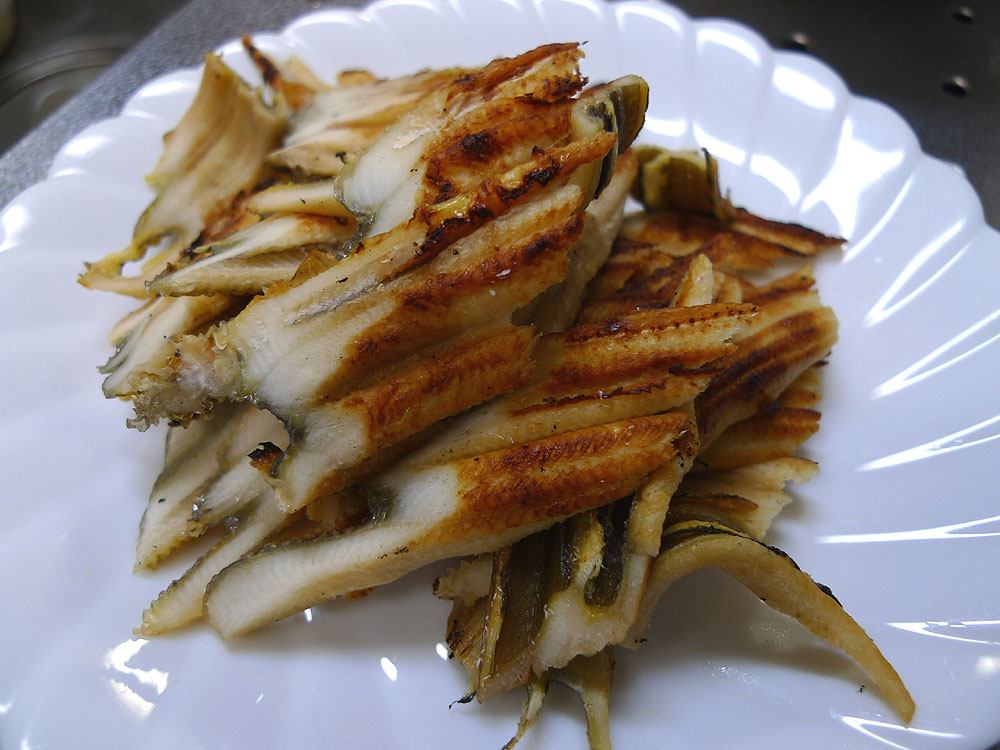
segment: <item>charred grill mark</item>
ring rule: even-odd
[[[509,172],[488,175],[483,179],[480,169],[473,170],[475,180],[457,171],[446,172],[441,164],[434,162],[428,166],[427,174],[432,181],[456,181],[462,186],[459,191],[464,193],[447,202],[441,201],[427,205],[419,215],[430,225],[437,223],[437,216],[460,215],[469,211],[469,206],[480,204],[488,207],[492,213],[498,215],[530,196],[559,177],[570,173],[578,167],[604,157],[615,143],[614,134],[602,133],[591,138],[544,150],[537,145],[533,147],[530,159],[510,165]],[[532,140],[529,133],[516,135],[519,141]]]
[[[536,151],[532,157],[535,163],[519,176],[518,184],[511,187],[489,178],[482,181],[474,193],[459,196],[444,204],[428,205],[420,209],[413,219],[427,226],[425,238],[415,250],[411,262],[398,269],[396,275],[438,253],[450,244],[470,234],[493,218],[502,214],[527,199],[561,175],[601,155],[609,149],[615,140],[613,134],[605,133],[587,141],[577,142],[554,150],[550,153]],[[331,298],[307,311],[289,318],[289,324],[299,323],[330,312],[369,291],[373,284],[350,294]],[[265,296],[277,295],[304,281],[307,277],[297,273],[288,283],[277,282]]]
[[[570,64],[575,66],[582,54],[577,43],[556,43],[542,46],[513,58],[504,58],[493,61],[483,68],[459,79],[455,82],[468,90],[479,90],[484,99],[488,99],[495,95],[495,89],[522,76],[543,60],[550,59],[553,66]],[[577,72],[573,77],[578,83],[573,93],[585,84]]]
[[[681,331],[681,329],[707,323],[708,321],[743,318],[758,311],[756,307],[748,304],[714,304],[690,308],[676,308],[668,310],[644,311],[596,323],[586,323],[575,326],[564,334],[559,334],[570,345],[586,345],[601,339],[612,337],[626,341],[639,335]]]
[[[514,450],[497,452],[495,458],[492,454],[472,460],[482,459],[484,464],[509,471],[518,471],[542,467],[553,461],[566,460],[570,461],[583,455],[599,454],[616,441],[613,433],[598,433],[596,437],[588,435],[584,437],[567,433],[565,439],[518,446]]]
[[[535,163],[522,173],[518,183],[513,186],[504,185],[496,179],[488,178],[481,182],[474,194],[463,200],[461,196],[454,198],[452,203],[437,203],[425,206],[418,213],[418,218],[430,227],[418,254],[436,253],[449,244],[466,236],[493,218],[501,215],[530,197],[566,172],[593,158],[599,158],[601,150],[610,143],[595,139],[574,149],[569,148],[550,153],[537,149],[533,152],[532,159]]]
[[[445,247],[466,236],[495,216],[495,212],[482,202],[476,202],[471,204],[464,213],[445,218],[429,230],[425,239],[421,244],[417,253],[418,257],[430,254],[437,254]],[[427,214],[429,210],[425,210],[420,213]]]
[[[822,356],[834,342],[836,326],[830,308],[819,308],[790,315],[741,343],[739,349],[696,402],[699,416],[699,430],[706,438],[706,444],[733,414],[739,414],[750,406],[754,412],[767,402],[776,398],[791,377]]]
[[[702,375],[714,371],[708,368],[687,368],[717,359],[733,350],[731,344],[721,344],[714,347],[701,347],[695,350],[679,351],[658,351],[637,354],[621,353],[612,361],[593,365],[580,364],[561,367],[555,370],[546,381],[546,388],[550,393],[576,387],[598,386],[603,383],[609,385],[624,378],[659,374],[677,377]],[[634,395],[647,391],[625,391],[621,394],[609,390],[593,397],[599,399],[609,398],[613,395]],[[666,384],[662,383],[656,387],[663,388]]]
[[[521,183],[514,188],[507,188],[497,185],[497,195],[501,201],[506,204],[512,203],[536,187],[545,187],[561,173],[561,167],[554,159],[549,159],[548,163],[531,170],[526,173]]]
[[[210,221],[192,244],[185,249],[185,256],[193,259],[196,255],[195,250],[205,245],[221,240],[230,235],[257,222],[260,218],[255,212],[247,211],[242,205],[245,201],[241,201],[234,205],[229,211],[221,213]]]
[[[544,235],[535,239],[529,243],[520,255],[519,262],[526,264],[530,264],[540,257],[550,252],[558,251],[564,248],[568,242],[575,241],[583,229],[584,215],[578,214],[569,219],[566,224],[555,232]]]
[[[366,415],[371,442],[378,447],[386,446],[429,425],[444,415],[456,413],[485,400],[523,385],[530,379],[533,369],[530,357],[533,335],[530,329],[511,326],[497,331],[491,331],[449,350],[433,354],[375,387],[353,394],[344,401],[346,408],[359,408]]]
[[[668,386],[667,382],[661,379],[642,383],[619,386],[607,391],[600,391],[596,393],[577,394],[570,396],[547,396],[537,403],[511,411],[512,418],[530,414],[559,409],[568,406],[590,402],[597,402],[622,397],[630,397],[650,394],[658,390],[665,390]],[[677,373],[679,377],[692,381],[702,378],[707,380],[708,375],[689,371],[682,373]]]
[[[798,435],[804,432],[813,433],[818,429],[818,423],[821,417],[819,412],[809,408],[776,406],[767,409],[760,414],[747,420],[748,426],[765,425],[769,434],[784,435]]]
[[[796,254],[811,255],[823,250],[841,245],[846,240],[836,237],[830,237],[797,224],[776,222],[758,217],[743,209],[738,209],[732,225],[735,229],[750,235],[779,245]]]
[[[477,266],[465,269],[455,274],[437,274],[406,293],[402,300],[404,306],[425,310],[435,306],[450,305],[453,299],[478,287],[489,286],[499,278],[507,277],[515,270],[535,264],[542,256],[563,250],[577,238],[582,230],[583,219],[582,215],[575,215],[562,225],[548,232],[535,237],[519,248],[514,248],[512,252],[492,255]]]
[[[526,97],[493,100],[462,116],[456,127],[443,133],[428,151],[434,169],[446,172],[450,169],[473,166],[482,171],[487,160],[494,162],[485,167],[494,171],[512,166],[509,162],[527,143],[552,144],[563,142],[569,134],[569,114],[572,102],[553,103]],[[514,149],[504,157],[505,151]]]
[[[582,84],[581,79],[577,76],[555,76],[543,80],[540,87],[544,93],[544,99],[551,101],[567,98],[574,95],[579,89]]]
[[[608,316],[625,314],[631,311],[657,309],[669,306],[687,269],[687,264],[675,264],[665,267],[661,267],[649,273],[643,273],[643,268],[623,269],[631,271],[618,290],[589,303],[583,315],[588,321]]]
[[[778,406],[767,407],[761,412],[728,427],[712,445],[698,457],[715,469],[747,465],[790,455],[811,435],[819,429],[820,413],[807,408]]]
[[[673,296],[677,286],[689,267],[691,262],[673,260],[666,264],[658,265],[651,270],[639,267],[623,286],[620,295],[625,298],[632,297],[640,298],[644,295],[654,294],[659,297]],[[661,263],[662,259],[658,258],[656,263]]]
[[[395,312],[351,342],[344,354],[344,370],[358,370],[375,362],[402,343],[417,347],[429,326],[445,334],[452,328],[440,325],[442,318],[435,317],[436,312],[446,317],[453,306],[468,300],[475,294],[499,285],[527,283],[523,279],[531,275],[536,281],[548,275],[541,270],[549,264],[565,264],[565,255],[582,232],[583,216],[578,214],[555,227],[516,246],[494,254],[480,264],[450,273],[433,275],[406,287],[404,291],[397,293],[398,308]],[[325,393],[333,392],[337,385],[328,382],[320,390]],[[342,374],[337,374],[337,384],[342,380]],[[420,319],[415,318],[414,311],[420,312]]]
[[[640,240],[620,240],[608,268],[619,280],[619,287],[616,293],[609,295],[610,289],[605,291],[604,306],[632,307],[645,308],[658,306],[670,301],[693,260],[703,254],[717,269],[748,270],[769,268],[779,258],[801,258],[803,253],[766,239],[677,215],[662,215],[650,219],[639,233]],[[765,287],[764,293],[744,283],[744,288],[754,301],[764,301],[772,287]],[[669,222],[667,227],[657,227],[657,220]]]
[[[687,416],[673,413],[625,421],[571,432],[462,461],[457,469],[462,488],[462,508],[442,526],[441,535],[490,533],[531,523],[553,520],[623,497],[636,489],[650,472],[661,465],[677,452],[671,443],[683,433],[689,424]]]
[[[677,375],[696,372],[709,372],[703,365],[733,352],[735,346],[723,340],[737,328],[726,320],[744,320],[757,311],[755,307],[747,305],[714,304],[692,308],[678,308],[640,311],[599,323],[583,323],[560,335],[562,342],[557,339],[560,358],[545,381],[551,392],[576,385],[606,383],[610,386],[628,378],[663,376],[667,372]]]
[[[744,290],[743,297],[744,301],[762,305],[770,304],[785,297],[811,289],[815,285],[815,280],[810,273],[803,272],[781,279],[774,283],[762,288],[749,287]]]

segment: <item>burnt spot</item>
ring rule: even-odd
[[[525,174],[521,184],[515,189],[506,193],[501,192],[501,196],[505,198],[505,203],[513,200],[529,190],[534,186],[543,186],[547,185],[560,174],[561,170],[560,165],[554,160],[550,160],[545,164],[529,171]]]
[[[272,175],[261,180],[254,186],[250,192],[251,195],[255,194],[271,187],[278,183],[278,178]],[[238,201],[248,197],[241,192],[237,199]]]
[[[464,154],[478,160],[486,160],[493,156],[497,150],[497,145],[493,136],[489,131],[479,131],[481,132],[468,134],[462,137],[459,143]]]
[[[565,76],[546,79],[545,84],[549,99],[557,99],[571,96],[575,94],[580,85],[580,79],[577,77]]]
[[[825,594],[831,598],[835,602],[842,607],[842,605],[838,598],[835,596],[830,588],[824,584],[814,581],[815,585]],[[863,691],[863,685],[862,688]]]
[[[615,319],[608,319],[603,326],[603,334],[608,335],[617,333],[625,328],[625,324],[621,320]]]
[[[453,706],[457,704],[465,704],[469,703],[474,699],[476,695],[476,691],[472,691],[449,704],[449,709]]]
[[[423,255],[433,251],[436,248],[442,247],[444,243],[445,230],[444,226],[440,225],[434,227],[429,230],[424,241],[419,247],[418,254]]]
[[[272,470],[282,454],[282,450],[275,444],[271,442],[262,442],[248,456],[252,466],[262,472],[268,472]]]
[[[477,202],[471,204],[464,213],[449,217],[439,222],[430,229],[418,249],[418,257],[429,253],[436,254],[448,245],[466,236],[492,218],[494,214],[489,207],[481,203]]]
[[[259,49],[254,46],[249,35],[244,34],[241,39],[244,49],[247,51],[255,65],[258,67],[266,84],[273,86],[275,81],[281,78],[280,72],[270,59],[265,56]]]

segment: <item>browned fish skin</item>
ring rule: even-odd
[[[354,391],[339,401],[318,405],[308,420],[292,420],[291,425],[297,441],[272,472],[284,508],[290,513],[363,477],[358,472],[364,463],[378,452],[396,444],[437,422],[443,415],[458,413],[529,381],[534,370],[531,354],[535,341],[530,328],[502,325],[475,330],[441,346],[431,348],[402,361],[373,385]],[[359,424],[364,435],[364,445],[356,445],[349,461],[343,458],[346,452],[326,437],[327,431],[339,429],[346,417]],[[301,466],[301,455],[319,452],[324,465],[319,474]],[[311,482],[303,482],[301,474],[311,478]]]
[[[361,407],[367,415],[369,430],[378,446],[389,445],[437,420],[441,412],[456,413],[498,394],[512,390],[529,382],[535,368],[530,357],[532,346],[532,332],[529,328],[506,325],[486,332],[439,354],[431,353],[418,364],[417,371],[400,380],[393,379],[388,384],[353,393],[343,401],[346,408]],[[428,400],[440,395],[453,400],[451,405],[434,404],[427,406]],[[492,374],[489,379],[478,378],[484,371]]]
[[[582,538],[575,539],[571,557],[579,567],[586,560],[588,578],[579,570],[537,602],[521,596],[501,579],[493,594],[505,607],[485,606],[486,598],[456,602],[448,628],[480,701],[533,678],[544,683],[575,654],[592,654],[625,638],[637,617],[650,563],[656,558],[665,515],[672,522],[705,517],[762,535],[788,498],[781,489],[787,480],[805,481],[815,468],[812,463],[788,457],[818,426],[819,413],[809,408],[818,398],[814,369],[802,374],[829,350],[836,338],[836,321],[811,290],[813,282],[809,271],[792,274],[760,288],[741,279],[739,271],[769,268],[770,264],[811,254],[838,241],[768,222],[755,223],[735,209],[723,220],[714,215],[672,212],[630,220],[617,241],[609,261],[591,285],[591,296],[580,317],[585,322],[560,337],[546,337],[537,351],[543,381],[527,391],[517,416],[541,413],[567,403],[587,403],[587,388],[608,385],[611,365],[602,361],[600,348],[573,350],[573,343],[612,339],[618,332],[633,340],[608,341],[608,362],[620,367],[631,384],[597,394],[614,398],[639,389],[657,363],[676,376],[697,371],[711,383],[691,407],[701,429],[690,431],[691,448],[673,474],[649,482],[631,503],[629,524],[616,527],[598,549]],[[672,309],[682,288],[684,300],[743,300],[729,309],[746,324],[730,342],[720,341],[699,367],[683,359],[684,348],[676,332],[665,326],[663,341],[649,340],[650,352],[660,344],[662,361],[640,348],[643,315],[704,318],[706,307]],[[507,617],[519,624],[536,609],[545,613],[531,642],[516,638],[521,651],[498,658]],[[528,545],[524,542],[494,554],[494,565],[510,566]],[[596,519],[599,512],[590,510],[531,539],[549,540],[553,530]],[[604,573],[610,584],[599,599],[586,595]],[[715,447],[694,462],[698,434]],[[632,360],[628,354],[635,346],[644,355]],[[629,576],[639,578],[639,586],[624,584]],[[716,288],[711,294],[705,285],[710,279]],[[620,565],[621,550],[631,549]]]
[[[464,130],[485,112],[526,109],[516,98],[538,84],[545,90],[534,98],[541,102],[557,91],[575,91],[583,82],[575,72],[580,53],[575,45],[558,45],[517,58],[497,62],[452,83],[443,97],[480,96],[482,103],[455,117],[453,129],[443,128],[426,149],[429,162],[432,192],[419,201],[410,221],[370,240],[342,264],[274,284],[216,337],[214,347],[180,346],[180,356],[160,374],[149,373],[142,398],[136,399],[138,426],[164,416],[185,420],[222,398],[248,397],[290,421],[311,398],[340,398],[363,373],[432,344],[477,321],[475,290],[489,291],[493,313],[499,317],[565,277],[567,260],[556,256],[580,237],[582,216],[576,215],[536,236],[522,234],[511,248],[499,246],[493,255],[474,256],[435,273],[428,266],[447,246],[458,255],[458,243],[476,234],[547,189],[558,191],[581,168],[598,161],[619,144],[615,133],[603,132],[567,141],[571,102],[563,97],[542,107],[559,111],[552,117],[491,124],[489,132]],[[335,325],[332,316],[355,318],[378,303],[386,314],[349,340],[337,342],[322,353],[291,345],[292,340],[320,342],[323,330]],[[468,156],[487,141],[512,157],[494,161],[495,176],[466,170]],[[311,383],[289,374],[314,371],[316,365],[305,366],[303,351],[310,351],[312,362],[325,357],[332,363],[325,383]],[[525,131],[534,136],[538,128],[562,130],[549,149],[525,146]],[[201,353],[232,359],[229,350],[236,352],[242,364],[234,379],[232,366],[203,368]],[[260,330],[271,309],[286,322],[286,329]],[[551,72],[562,83],[550,87],[542,70]],[[263,337],[275,342],[258,352],[254,343]],[[201,390],[171,397],[170,392],[193,386]],[[509,79],[509,75],[522,72],[526,79]],[[266,362],[269,356],[276,361],[272,370]],[[391,298],[396,310],[385,308]]]
[[[709,387],[696,401],[699,418],[699,431],[704,445],[708,445],[726,426],[750,416],[778,397],[782,390],[803,371],[826,355],[836,340],[837,322],[830,308],[814,307],[784,318],[768,328],[740,342],[740,349],[725,362],[725,369],[716,376]]]
[[[636,419],[601,427],[580,430],[462,461],[457,470],[462,484],[462,511],[442,524],[428,537],[428,541],[475,535],[536,522],[554,520],[623,497],[638,487],[649,472],[661,465],[676,452],[672,442],[688,431],[687,417],[677,413]],[[562,464],[573,465],[573,471],[561,471]]]
[[[707,305],[688,309],[641,311],[595,323],[579,324],[563,334],[556,334],[556,340],[564,344],[559,350],[560,360],[553,367],[545,381],[550,393],[557,393],[570,388],[584,388],[590,385],[608,382],[610,373],[615,372],[619,380],[646,374],[697,367],[720,357],[732,349],[724,339],[705,346],[705,334],[714,329],[726,329],[726,323],[742,320],[756,312],[752,305]]]
[[[522,276],[542,279],[564,276],[566,254],[582,230],[583,218],[578,214],[546,234],[530,238],[526,242],[512,245],[473,267],[459,268],[455,272],[431,275],[421,280],[418,284],[401,289],[398,306],[394,314],[367,331],[364,337],[354,340],[344,354],[353,369],[361,370],[374,364],[389,351],[402,345],[404,341],[425,340],[430,331],[442,329],[454,307],[466,300],[472,292],[493,288],[500,294],[503,287],[496,283],[497,278],[512,281]]]
[[[296,612],[321,601],[392,580],[428,562],[453,556],[488,551],[510,544],[573,513],[607,503],[634,490],[650,472],[678,454],[677,443],[692,429],[687,414],[667,414],[603,425],[428,468],[400,468],[382,474],[370,483],[374,495],[387,497],[387,517],[344,536],[327,537],[262,550],[235,563],[213,579],[206,598],[206,614],[225,637],[230,637]],[[295,568],[310,571],[290,588],[275,585],[274,575],[285,576]],[[522,472],[535,470],[530,478]]]
[[[138,220],[130,247],[88,265],[78,281],[86,286],[144,298],[150,296],[144,285],[185,250],[214,219],[227,211],[234,199],[257,184],[263,176],[265,155],[277,144],[285,130],[285,113],[265,106],[258,92],[253,92],[214,53],[205,56],[205,72],[194,102],[177,127],[166,136],[164,152],[148,180],[157,192],[157,197]],[[148,249],[164,237],[169,237],[168,247],[145,262],[139,275],[125,277],[121,271],[126,262],[142,259]]]
[[[737,209],[732,225],[734,229],[761,239],[781,245],[791,250],[808,255],[812,255],[827,249],[838,247],[844,243],[844,238],[826,236],[816,231],[797,224],[775,222],[754,215],[744,209]]]

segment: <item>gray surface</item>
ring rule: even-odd
[[[75,94],[100,75],[175,10],[185,4],[186,0],[95,0],[21,0],[12,12],[17,20],[10,47],[0,58],[0,153],[13,145]]]
[[[680,0],[676,4],[691,15],[732,17],[758,30],[775,46],[793,46],[804,41],[806,50],[833,65],[854,92],[879,99],[898,109],[914,128],[925,151],[961,165],[980,194],[989,222],[1000,227],[1000,34],[1000,7],[973,7],[971,24],[958,3],[925,0],[920,2],[817,0],[769,0],[750,3],[738,0]],[[128,95],[147,80],[174,67],[197,64],[204,51],[244,31],[277,29],[293,17],[322,5],[304,0],[193,0],[166,21],[96,81],[0,159],[0,206],[31,184],[43,178],[56,151],[70,137],[94,121],[117,114]],[[943,84],[956,75],[969,83],[964,97],[948,93]],[[333,4],[360,5],[350,1]]]
[[[151,78],[179,67],[195,65],[201,60],[206,51],[246,31],[278,29],[291,19],[322,5],[304,0],[193,0],[168,18],[146,38],[128,52],[104,74],[71,100],[38,128],[30,133],[0,158],[0,206],[4,205],[26,188],[44,178],[57,150],[75,134],[94,122],[117,115],[130,94]],[[329,4],[357,6],[362,2],[347,0]]]
[[[807,50],[834,66],[854,92],[879,99],[898,109],[915,129],[925,151],[961,165],[980,194],[989,222],[1000,227],[1000,66],[1000,8],[995,2],[973,7],[973,22],[955,18],[959,3],[925,0],[915,2],[816,0],[807,3],[796,0],[679,0],[676,4],[691,15],[732,17],[760,31],[774,46],[785,46],[791,39],[805,40]],[[293,17],[323,5],[305,0],[192,0],[116,63],[112,68],[0,159],[0,206],[44,176],[56,151],[70,137],[94,121],[117,114],[128,95],[149,78],[179,66],[197,64],[204,51],[247,30],[277,29]],[[969,82],[965,96],[949,94],[942,85],[955,75]],[[350,1],[335,4],[361,5]]]

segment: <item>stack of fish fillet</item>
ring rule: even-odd
[[[82,284],[138,297],[142,305],[114,327],[103,392],[134,402],[133,428],[169,421],[165,462],[140,525],[136,566],[152,569],[189,539],[222,529],[215,544],[149,606],[138,632],[153,636],[206,616],[225,638],[234,636],[337,596],[357,597],[434,560],[468,556],[436,584],[437,595],[453,600],[447,640],[467,669],[479,700],[527,684],[529,695],[514,743],[535,720],[550,680],[568,682],[584,695],[591,747],[609,746],[607,710],[613,646],[641,643],[657,598],[674,579],[698,567],[722,566],[762,596],[856,658],[905,717],[913,707],[894,670],[832,597],[762,539],[787,497],[784,484],[808,479],[816,467],[792,454],[817,427],[818,366],[836,339],[836,318],[818,299],[804,258],[840,243],[808,230],[758,219],[722,198],[712,158],[630,146],[641,128],[647,97],[646,83],[633,75],[588,88],[577,43],[549,45],[475,69],[428,71],[391,81],[349,70],[328,86],[299,61],[273,62],[245,39],[245,47],[263,75],[269,103],[211,54],[195,101],[173,132],[149,181],[157,197],[139,220],[131,245],[87,267]],[[755,285],[750,276],[784,264],[794,271]],[[647,210],[622,219],[630,191]]]

